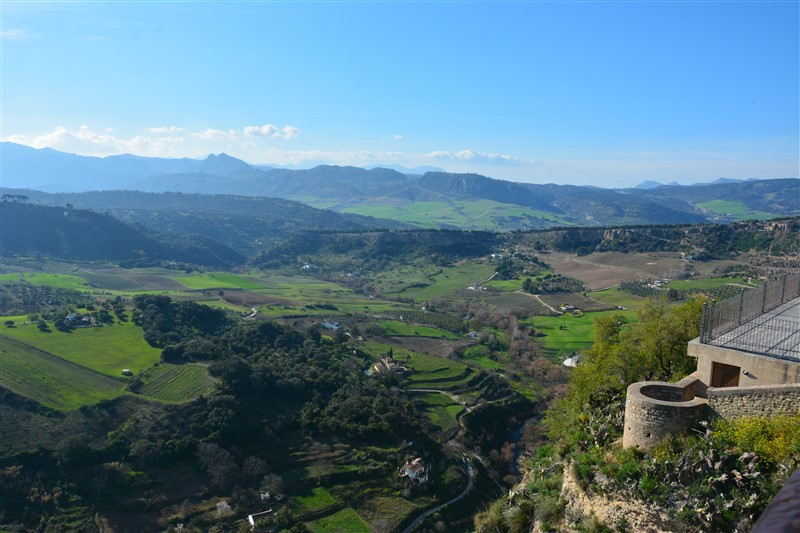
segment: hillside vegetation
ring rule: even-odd
[[[567,393],[546,412],[544,423],[550,441],[538,447],[524,466],[526,472],[522,484],[474,518],[477,532],[524,532],[533,530],[599,531],[660,529],[670,531],[748,531],[784,481],[800,464],[800,416],[742,418],[734,421],[720,420],[708,425],[704,434],[675,435],[648,451],[621,449],[618,439],[622,436],[626,386],[640,380],[673,381],[693,371],[693,363],[686,353],[688,340],[698,335],[700,300],[692,300],[674,309],[654,300],[638,311],[638,320],[632,326],[620,315],[599,320],[592,348],[583,352],[582,364],[573,371]]]
[[[5,254],[38,254],[76,260],[112,260],[137,264],[177,262],[218,267],[229,267],[242,262],[244,257],[230,248],[208,238],[145,233],[110,216],[82,209],[49,207],[14,201],[4,201],[0,210],[0,237],[2,241],[2,249]]]

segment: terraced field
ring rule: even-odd
[[[161,364],[155,366],[144,373],[141,378],[145,384],[140,391],[142,395],[162,401],[171,402],[181,402],[188,401],[213,391],[217,381],[207,373],[206,368],[200,365],[188,364],[179,365]]]
[[[470,378],[474,376],[475,371],[462,363],[440,358],[427,356],[420,354],[413,354],[409,360],[402,362],[406,366],[411,368],[415,371],[407,377],[408,386],[416,388],[434,388],[444,390],[454,390],[465,387]]]
[[[416,393],[413,397],[422,407],[422,412],[443,432],[449,432],[453,430],[457,427],[457,422],[456,417],[460,412],[464,410],[464,407],[454,401],[446,395],[438,393]]]
[[[0,364],[0,384],[12,391],[53,409],[67,411],[119,396],[125,393],[123,380],[110,377],[70,362],[6,336],[0,336],[0,353],[2,357]]]
[[[387,339],[392,345],[399,346],[413,352],[426,355],[431,355],[441,357],[446,357],[452,352],[475,343],[475,339],[469,338],[461,338],[452,340],[439,338],[421,337],[395,336]]]

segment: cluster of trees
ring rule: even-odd
[[[278,245],[255,256],[250,263],[263,268],[268,268],[296,264],[298,257],[305,257],[321,269],[333,269],[350,271],[369,270],[378,270],[393,262],[424,258],[440,265],[448,264],[457,259],[486,256],[503,242],[503,236],[494,232],[475,231],[414,230],[410,231],[383,231],[338,233],[318,232],[305,232],[291,236]]]
[[[569,292],[582,292],[586,286],[579,280],[553,272],[548,272],[534,279],[526,278],[522,285],[522,289],[527,292],[533,294],[539,294]]]
[[[668,381],[685,376],[694,370],[695,360],[686,355],[688,341],[698,336],[702,309],[702,299],[692,299],[677,307],[672,306],[665,300],[651,300],[637,312],[637,322],[630,325],[622,315],[609,315],[596,321],[593,347],[584,353],[580,364],[572,373],[567,394],[549,409],[544,421],[551,439],[573,445],[588,438],[584,425],[580,423],[587,407],[600,398],[623,393],[629,384],[640,381]]]
[[[284,422],[316,437],[338,435],[359,439],[400,438],[422,430],[408,403],[399,394],[375,385],[364,376],[363,370],[368,364],[368,357],[349,346],[344,336],[337,341],[324,341],[316,328],[304,333],[272,322],[234,320],[220,310],[190,302],[175,302],[165,296],[140,295],[134,298],[134,320],[141,324],[148,342],[163,349],[163,359],[169,361],[192,360],[212,361],[209,371],[222,381],[222,389],[230,401],[212,410],[208,419],[220,422],[215,429],[223,437],[233,431],[242,438],[241,433],[249,428],[257,435],[259,430],[250,424],[263,422],[251,416],[253,412],[261,412],[272,402],[295,404],[295,416],[283,418]]]
[[[17,314],[44,310],[57,307],[70,306],[88,308],[94,304],[94,298],[86,293],[70,289],[58,288],[31,284],[23,279],[17,282],[4,282],[0,288],[0,311],[6,315],[15,314],[13,310],[22,311]]]

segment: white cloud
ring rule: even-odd
[[[280,132],[277,127],[271,124],[266,124],[262,126],[248,126],[244,128],[245,135],[262,137],[266,137],[270,138],[278,136]]]
[[[262,126],[248,126],[244,128],[245,135],[257,137],[292,139],[298,137],[300,134],[300,130],[294,126],[286,125],[281,129],[274,125],[269,123]]]
[[[402,141],[406,139],[405,138],[403,135],[397,134],[395,135],[394,136],[394,140],[398,141]]]
[[[300,130],[297,128],[289,125],[285,125],[283,129],[283,139],[292,139],[300,136]]]
[[[448,151],[432,151],[425,156],[433,160],[456,161],[462,162],[467,161],[479,162],[485,164],[489,163],[508,165],[519,165],[527,163],[524,160],[507,154],[500,154],[481,152],[477,152],[473,150],[467,149],[456,152]]]
[[[119,137],[111,134],[108,130],[101,132],[95,131],[85,125],[75,129],[71,129],[61,126],[56,127],[50,132],[32,137],[17,134],[8,136],[5,140],[37,148],[50,148],[71,153],[94,156],[105,156],[126,153],[149,156],[177,157],[183,155],[182,151],[177,150],[174,145],[181,145],[187,140],[183,137],[164,136],[158,137],[143,136],[139,135],[128,138]]]
[[[154,127],[148,128],[148,132],[149,131],[153,133],[172,133],[181,132],[185,130],[181,127],[173,126],[163,126],[161,127]]]
[[[193,133],[192,136],[199,139],[210,140],[234,140],[238,139],[238,132],[233,129],[229,129],[226,131],[210,128],[200,132]]]
[[[20,40],[24,39],[29,36],[26,31],[22,29],[12,29],[8,30],[0,31],[0,38],[5,39],[16,40]]]

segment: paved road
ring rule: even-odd
[[[467,467],[467,472],[468,478],[467,485],[463,491],[460,494],[444,503],[437,506],[426,511],[414,520],[407,528],[403,530],[403,533],[411,533],[415,527],[419,525],[422,521],[430,515],[449,505],[458,501],[465,497],[470,491],[473,485],[473,468],[471,463],[467,457],[464,457],[464,461]]]

